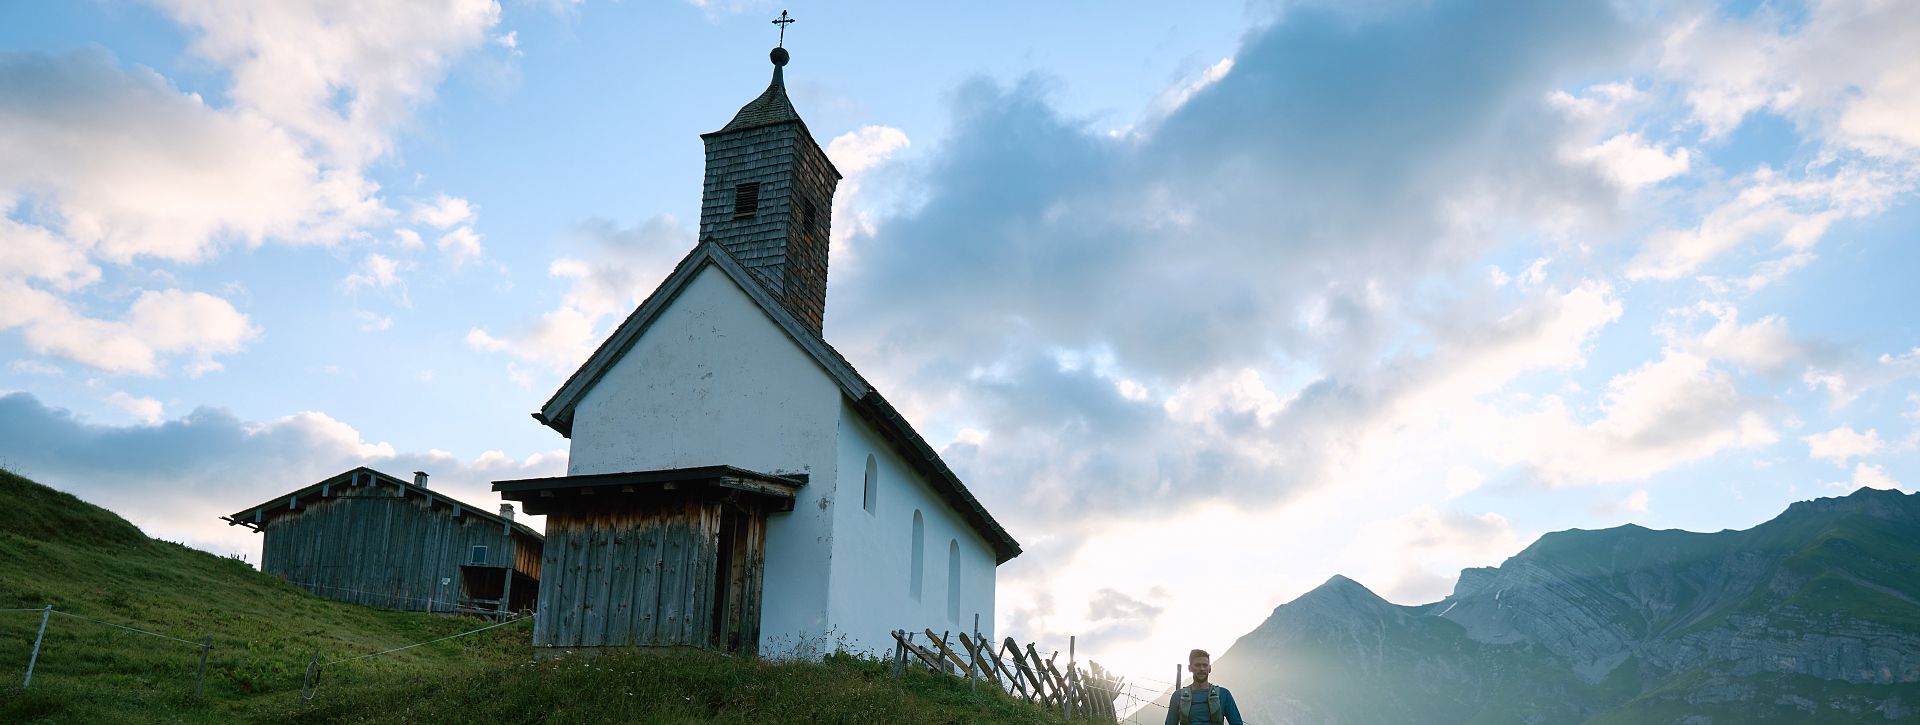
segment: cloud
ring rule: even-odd
[[[1857,432],[1850,426],[1841,426],[1828,431],[1803,437],[1808,446],[1810,456],[1815,459],[1828,461],[1843,469],[1850,458],[1867,456],[1882,451],[1885,446],[1875,430],[1870,429],[1863,433]]]
[[[1770,376],[1779,376],[1792,372],[1792,368],[1838,360],[1841,353],[1826,346],[1801,340],[1791,333],[1786,319],[1778,315],[1769,315],[1749,324],[1741,324],[1737,307],[1723,303],[1701,302],[1690,308],[1673,311],[1686,318],[1704,316],[1714,320],[1712,327],[1690,338],[1672,327],[1659,330],[1671,345],[1676,345],[1710,358],[1728,361],[1744,369]]]
[[[1644,490],[1637,490],[1630,494],[1624,503],[1624,507],[1628,511],[1639,513],[1646,513],[1649,509],[1650,495]]]
[[[471,329],[465,339],[470,348],[487,352],[508,352],[521,359],[537,363],[555,373],[571,372],[584,362],[604,337],[594,320],[571,306],[544,313],[536,320],[521,326],[504,338],[496,338],[479,327]],[[531,379],[516,377],[516,382],[530,385]]]
[[[1667,229],[1651,238],[1629,268],[1631,277],[1673,280],[1691,274],[1719,256],[1754,242],[1769,243],[1780,253],[1732,283],[1715,274],[1702,279],[1712,287],[1755,289],[1812,260],[1809,251],[1835,222],[1879,213],[1896,197],[1910,192],[1920,174],[1920,133],[1909,120],[1920,111],[1920,62],[1910,50],[1910,35],[1920,24],[1920,11],[1908,4],[1840,0],[1808,4],[1803,15],[1767,5],[1741,17],[1684,16],[1665,34],[1658,69],[1664,78],[1681,89],[1692,120],[1708,141],[1729,135],[1754,114],[1765,113],[1789,121],[1815,153],[1804,166],[1782,170],[1764,166],[1733,179],[1700,224]]]
[[[910,141],[904,132],[897,128],[875,125],[867,125],[857,130],[837,136],[828,143],[827,152],[837,168],[844,174],[850,176],[862,172],[887,159],[897,152],[910,146]]]
[[[493,42],[497,45],[508,50],[511,55],[516,56],[523,55],[517,36],[517,31],[511,31],[502,35],[497,35],[492,38]]]
[[[1760,403],[1741,394],[1732,377],[1698,355],[1670,349],[1659,358],[1610,379],[1596,420],[1581,422],[1557,396],[1546,396],[1535,411],[1520,413],[1489,427],[1492,433],[1479,442],[1485,455],[1528,470],[1542,484],[1561,486],[1644,480],[1663,471],[1713,456],[1723,450],[1760,447],[1775,443],[1779,436],[1760,413]]]
[[[302,412],[263,422],[241,420],[225,409],[202,407],[176,419],[122,426],[94,424],[66,410],[46,406],[29,393],[0,396],[0,454],[16,472],[116,511],[154,536],[178,540],[219,553],[258,552],[259,538],[247,530],[227,526],[218,517],[362,464],[401,475],[417,469],[432,472],[434,488],[483,507],[498,499],[489,488],[492,479],[564,474],[565,450],[514,459],[495,452],[468,462],[441,451],[403,452],[386,443],[368,441],[353,426],[320,412]]]
[[[1576,95],[1557,88],[1547,94],[1548,104],[1575,119],[1587,122],[1618,122],[1625,109],[1645,100],[1647,95],[1631,83],[1618,81],[1596,84],[1585,88],[1580,95]]]
[[[1689,274],[1720,255],[1756,239],[1771,240],[1775,247],[1794,253],[1806,253],[1836,221],[1874,214],[1884,209],[1893,197],[1910,189],[1912,184],[1889,171],[1862,166],[1844,165],[1829,170],[1813,169],[1798,178],[1786,177],[1766,166],[1733,181],[1737,192],[1714,207],[1696,226],[1662,230],[1649,237],[1642,251],[1629,263],[1628,276],[1633,279],[1673,280]]]
[[[1088,603],[1086,619],[1092,626],[1084,635],[1090,640],[1111,647],[1141,638],[1152,629],[1165,608],[1110,588],[1103,588],[1093,593]],[[1165,599],[1166,592],[1156,589],[1151,594]]]
[[[1444,487],[1448,498],[1454,498],[1464,495],[1480,488],[1485,483],[1485,476],[1480,472],[1466,466],[1455,466],[1449,470],[1444,480]]]
[[[1879,156],[1907,155],[1920,148],[1920,132],[1910,120],[1920,114],[1920,60],[1911,51],[1911,31],[1920,25],[1920,9],[1908,3],[1840,0],[1808,4],[1803,18],[1768,6],[1738,20],[1696,16],[1678,24],[1666,37],[1660,63],[1664,71],[1687,82],[1686,98],[1694,118],[1710,136],[1727,134],[1754,112],[1775,112],[1809,126],[1841,148]]]
[[[364,257],[360,269],[351,274],[342,281],[349,291],[362,287],[385,288],[400,286],[404,289],[404,281],[397,275],[400,271],[412,267],[410,262],[398,261],[378,253],[370,253]]]
[[[693,247],[694,237],[671,216],[661,215],[632,228],[620,228],[605,220],[594,220],[580,226],[566,243],[587,253],[579,257],[561,257],[550,263],[549,275],[569,283],[560,305],[534,319],[511,324],[504,332],[494,333],[483,327],[471,328],[465,340],[471,348],[487,352],[504,352],[556,374],[566,374],[580,366],[611,330],[613,323],[625,318],[670,272],[674,263]],[[516,367],[510,374],[520,384],[530,386],[533,380]]]
[[[911,145],[909,138],[901,129],[886,126],[869,125],[833,138],[827,145],[827,154],[844,176],[836,188],[833,202],[829,269],[848,270],[857,262],[859,240],[870,237],[874,232],[874,224],[880,210],[873,208],[872,200],[862,193],[872,170]]]
[[[101,268],[89,262],[83,249],[67,242],[48,229],[0,217],[0,247],[7,249],[7,254],[0,256],[0,278],[44,281],[60,291],[71,291],[97,282],[101,276]]]
[[[1149,125],[1170,115],[1184,105],[1196,94],[1217,83],[1232,71],[1235,59],[1228,57],[1207,66],[1192,77],[1162,90],[1149,104],[1147,114]]]
[[[1686,149],[1676,149],[1670,153],[1647,142],[1638,133],[1627,133],[1614,136],[1599,144],[1574,151],[1569,154],[1573,159],[1592,164],[1616,183],[1629,190],[1635,189],[1669,179],[1687,171],[1690,165],[1690,152]]]
[[[971,481],[1000,482],[1019,516],[1054,521],[1067,506],[1090,500],[1101,510],[1181,506],[1227,493],[1278,500],[1335,481],[1339,472],[1395,428],[1428,425],[1444,407],[1491,391],[1530,370],[1578,368],[1594,332],[1621,315],[1615,291],[1602,279],[1555,286],[1542,266],[1512,306],[1482,294],[1481,259],[1509,230],[1564,226],[1614,213],[1621,190],[1591,166],[1558,156],[1569,132],[1565,115],[1544,99],[1561,80],[1623,49],[1624,29],[1598,4],[1522,19],[1455,4],[1429,4],[1401,16],[1363,21],[1304,9],[1248,36],[1239,50],[1162,119],[1119,140],[1055,109],[1040,78],[1006,85],[974,80],[955,92],[952,137],[914,166],[920,200],[853,234],[859,263],[835,268],[828,325],[832,340],[913,419],[982,432],[980,443],[955,442],[942,455]],[[1425,283],[1456,291],[1441,303],[1409,292]],[[1341,64],[1338,79],[1310,69]]]
[[[164,405],[159,401],[149,397],[136,397],[121,391],[116,391],[106,398],[107,402],[127,413],[139,422],[149,425],[158,424],[164,417]]]
[[[298,140],[258,114],[209,107],[199,96],[180,92],[153,70],[137,67],[122,70],[112,56],[97,48],[55,56],[14,53],[0,55],[0,202],[8,202],[0,211],[17,218],[5,227],[7,237],[28,243],[40,276],[66,277],[61,287],[72,288],[98,277],[76,258],[87,255],[123,265],[139,257],[192,262],[210,257],[225,238],[257,245],[270,236],[295,242],[336,239],[343,227],[377,219],[378,205],[367,182],[332,174],[307,156]],[[51,212],[40,225],[17,220],[37,208]]]
[[[65,372],[59,367],[42,361],[30,359],[21,359],[12,363],[11,367],[14,371],[38,375],[58,376]]]
[[[1136,142],[1113,142],[1047,104],[1044,83],[1029,80],[1009,88],[978,80],[957,92],[954,137],[929,160],[924,206],[886,220],[862,245],[862,265],[837,279],[831,330],[875,345],[937,327],[957,350],[925,349],[925,358],[952,354],[974,361],[1021,334],[1071,350],[1103,345],[1141,378],[1179,379],[1216,365],[1239,367],[1293,354],[1330,366],[1374,357],[1404,300],[1396,292],[1403,282],[1464,261],[1488,248],[1491,219],[1565,218],[1612,205],[1613,190],[1596,174],[1584,175],[1554,157],[1559,116],[1539,100],[1555,74],[1603,51],[1615,34],[1605,13],[1545,18],[1535,31],[1507,36],[1498,28],[1521,19],[1480,16],[1461,6],[1433,6],[1405,17],[1358,25],[1305,10],[1248,39],[1229,70]],[[1338,80],[1311,71],[1330,56],[1356,63]],[[1468,34],[1443,40],[1427,31],[1437,24]],[[1465,64],[1487,73],[1434,75]],[[834,311],[862,309],[857,320]],[[1424,121],[1407,130],[1409,113]]]
[[[1856,464],[1851,480],[1843,482],[1832,482],[1825,485],[1827,489],[1846,492],[1857,490],[1863,487],[1887,490],[1901,489],[1901,485],[1887,474],[1883,466],[1871,464],[1863,461]]]
[[[15,282],[0,278],[0,330],[21,329],[28,347],[38,353],[60,357],[112,373],[159,375],[163,360],[174,355],[186,355],[190,372],[200,373],[221,369],[213,356],[238,352],[260,332],[247,317],[223,299],[205,293],[170,290],[141,292],[119,319],[90,318],[55,295]]]
[[[160,0],[153,4],[187,29],[193,54],[207,61],[228,84],[211,97],[184,92],[152,69],[122,65],[106,50],[0,54],[0,240],[10,251],[0,263],[0,293],[12,308],[0,327],[24,329],[29,347],[111,372],[163,373],[158,359],[173,351],[190,351],[189,373],[219,369],[214,356],[237,351],[255,329],[225,302],[196,291],[140,290],[132,311],[149,319],[103,320],[95,310],[120,303],[91,288],[102,276],[101,264],[201,263],[236,245],[335,243],[356,239],[391,220],[392,214],[362,168],[392,150],[393,134],[416,105],[428,99],[451,60],[484,42],[500,11],[492,0],[450,0],[441,3],[283,2],[269,5],[221,0]],[[187,304],[212,314],[208,330],[148,332],[137,325]],[[454,236],[450,249],[461,258],[477,249],[477,235]],[[441,203],[435,220],[456,214],[463,203]]]
[[[1876,359],[1845,357],[1827,361],[1806,371],[1802,378],[1810,388],[1826,390],[1835,409],[1846,406],[1868,391],[1901,380],[1920,375],[1920,346],[1899,354],[1882,354]]]
[[[443,0],[413,3],[300,0],[263,5],[242,0],[156,0],[157,5],[194,33],[191,52],[231,70],[234,106],[268,120],[311,148],[330,166],[353,170],[391,150],[391,134],[417,104],[432,95],[434,85],[455,58],[486,43],[491,29],[499,23],[500,7],[492,0]]]
[[[456,225],[469,223],[476,218],[476,210],[466,199],[448,196],[442,192],[433,202],[418,205],[409,216],[410,221],[425,223],[438,228],[445,229]]]
[[[384,331],[392,327],[393,319],[389,316],[384,316],[364,310],[355,310],[355,316],[361,320],[360,330],[370,332]]]
[[[1367,526],[1359,535],[1370,543],[1363,546],[1371,571],[1357,572],[1372,589],[1391,602],[1422,603],[1440,600],[1450,592],[1462,565],[1491,565],[1519,551],[1525,545],[1506,517],[1490,512],[1477,514],[1422,506],[1405,515],[1383,519]]]
[[[479,235],[467,226],[462,226],[436,239],[436,246],[442,254],[446,256],[453,266],[460,267],[483,256],[484,252]]]

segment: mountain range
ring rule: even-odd
[[[1342,575],[1285,604],[1215,659],[1215,680],[1232,688],[1249,724],[1494,723],[1677,723],[1688,725],[1763,722],[1841,723],[1920,719],[1920,495],[1864,488],[1850,495],[1794,503],[1781,515],[1752,529],[1703,533],[1629,526],[1549,533],[1497,567],[1464,569],[1449,597],[1427,605],[1395,605]],[[1148,707],[1138,717],[1156,723],[1165,710]]]

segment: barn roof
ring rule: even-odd
[[[926,478],[936,492],[994,548],[998,564],[1020,555],[1020,545],[992,516],[910,423],[832,346],[796,318],[718,244],[703,240],[685,257],[655,291],[633,311],[533,417],[570,438],[575,409],[588,390],[625,355],[644,332],[703,269],[711,265],[729,276],[768,316],[838,384],[855,409],[879,430],[896,452]]]
[[[246,508],[222,518],[231,525],[241,525],[260,530],[267,521],[284,514],[309,501],[325,496],[340,496],[339,490],[350,490],[355,476],[362,473],[372,474],[376,486],[389,485],[397,486],[403,495],[396,500],[417,496],[427,499],[431,510],[439,510],[443,503],[450,514],[457,509],[462,516],[469,516],[495,524],[506,524],[508,520],[481,507],[476,507],[437,491],[404,480],[367,467],[354,468],[310,485],[276,497],[260,504]],[[513,522],[513,531],[536,540],[543,540],[543,535],[522,523]]]

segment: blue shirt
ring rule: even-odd
[[[1181,725],[1185,723],[1192,725],[1245,725],[1230,692],[1224,687],[1215,685],[1205,688],[1180,688],[1171,699],[1165,725]],[[1191,691],[1191,699],[1187,718],[1182,719],[1177,711],[1182,691]]]

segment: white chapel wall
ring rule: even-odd
[[[898,628],[961,632],[971,630],[974,613],[980,614],[980,630],[990,636],[994,630],[996,565],[992,548],[915,472],[850,404],[842,404],[836,486],[831,508],[834,513],[833,562],[829,618],[835,633],[850,650],[889,653],[893,645],[889,632]],[[910,594],[912,517],[916,509],[923,513],[925,539],[921,598],[916,601]],[[961,586],[958,619],[948,618],[949,542],[958,541],[961,554]],[[877,508],[871,515],[862,506],[867,455],[874,455],[879,477]]]
[[[693,279],[632,347],[581,400],[575,413],[568,471],[572,475],[725,465],[770,473],[808,473],[811,482],[800,489],[794,512],[772,514],[769,522],[762,611],[761,653],[779,656],[819,641],[826,628],[833,491],[836,474],[835,437],[843,393],[815,361],[778,327],[725,273],[710,265]]]

